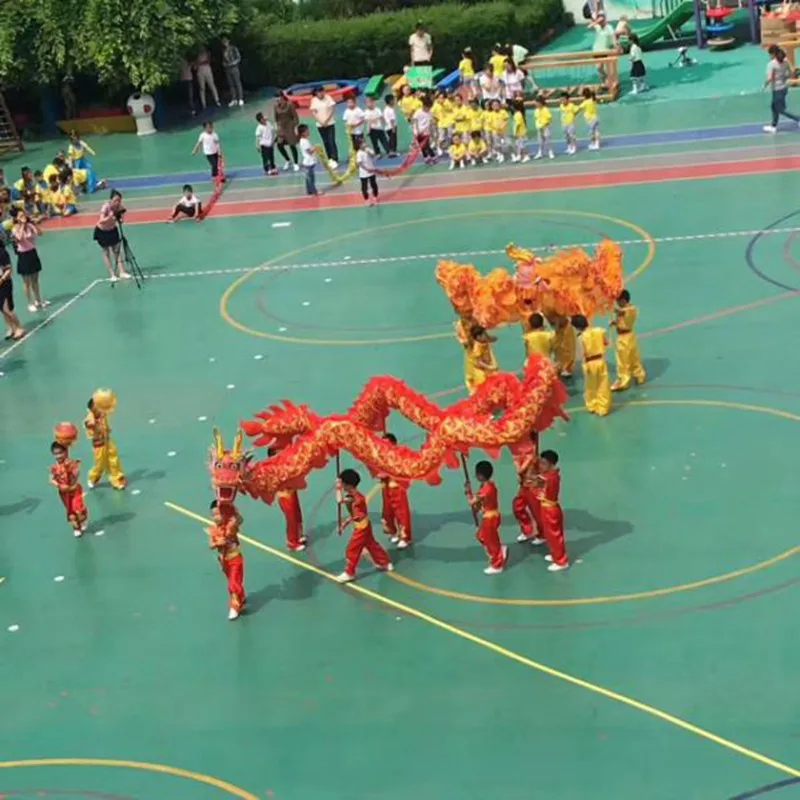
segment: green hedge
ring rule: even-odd
[[[353,18],[274,25],[274,20],[251,19],[243,47],[247,83],[284,87],[297,82],[400,73],[409,60],[408,39],[418,19],[423,20],[433,38],[435,65],[455,69],[464,48],[470,45],[480,60],[486,57],[496,42],[508,42],[531,48],[547,37],[549,33],[570,23],[571,19],[564,11],[562,0],[530,0],[524,4],[497,2],[468,5],[449,4]]]

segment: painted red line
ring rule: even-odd
[[[689,165],[673,165],[656,168],[641,168],[569,175],[546,175],[463,183],[456,185],[413,187],[399,191],[392,203],[422,202],[509,194],[597,188],[646,183],[659,183],[682,180],[707,180],[717,178],[767,174],[800,169],[800,156],[785,156],[739,161]],[[360,207],[364,204],[360,194],[333,191],[321,197],[277,198],[258,200],[217,203],[216,216],[236,216],[287,213],[338,208]],[[95,223],[92,219],[78,215],[59,219],[47,225],[52,230],[93,228]],[[163,221],[164,211],[157,209],[128,211],[125,222],[129,224],[145,224]]]

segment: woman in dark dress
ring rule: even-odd
[[[132,277],[126,272],[122,255],[122,243],[117,223],[125,211],[122,205],[122,194],[117,190],[111,190],[110,199],[101,207],[100,216],[94,230],[93,238],[101,248],[104,262],[109,274],[109,278],[112,283],[120,279],[127,279]]]
[[[0,310],[8,328],[5,335],[6,340],[10,339],[19,340],[26,334],[22,327],[14,309],[12,274],[12,266],[10,257],[1,238],[0,239]]]
[[[297,129],[299,122],[298,111],[284,91],[280,91],[274,107],[274,115],[277,131],[276,143],[279,151],[285,160],[284,170],[290,170],[299,171],[297,144],[299,140]],[[291,161],[287,150],[287,146],[291,152]]]

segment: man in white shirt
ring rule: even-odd
[[[409,38],[410,58],[412,66],[432,66],[433,49],[432,39],[425,29],[422,21],[418,21],[414,32]]]
[[[339,158],[336,140],[335,115],[336,102],[330,97],[322,86],[317,86],[314,91],[314,96],[310,104],[310,110],[314,118],[331,168],[337,169]]]

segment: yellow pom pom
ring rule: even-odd
[[[108,414],[112,413],[116,407],[117,399],[113,391],[109,389],[97,389],[92,396],[93,404],[98,411]]]

